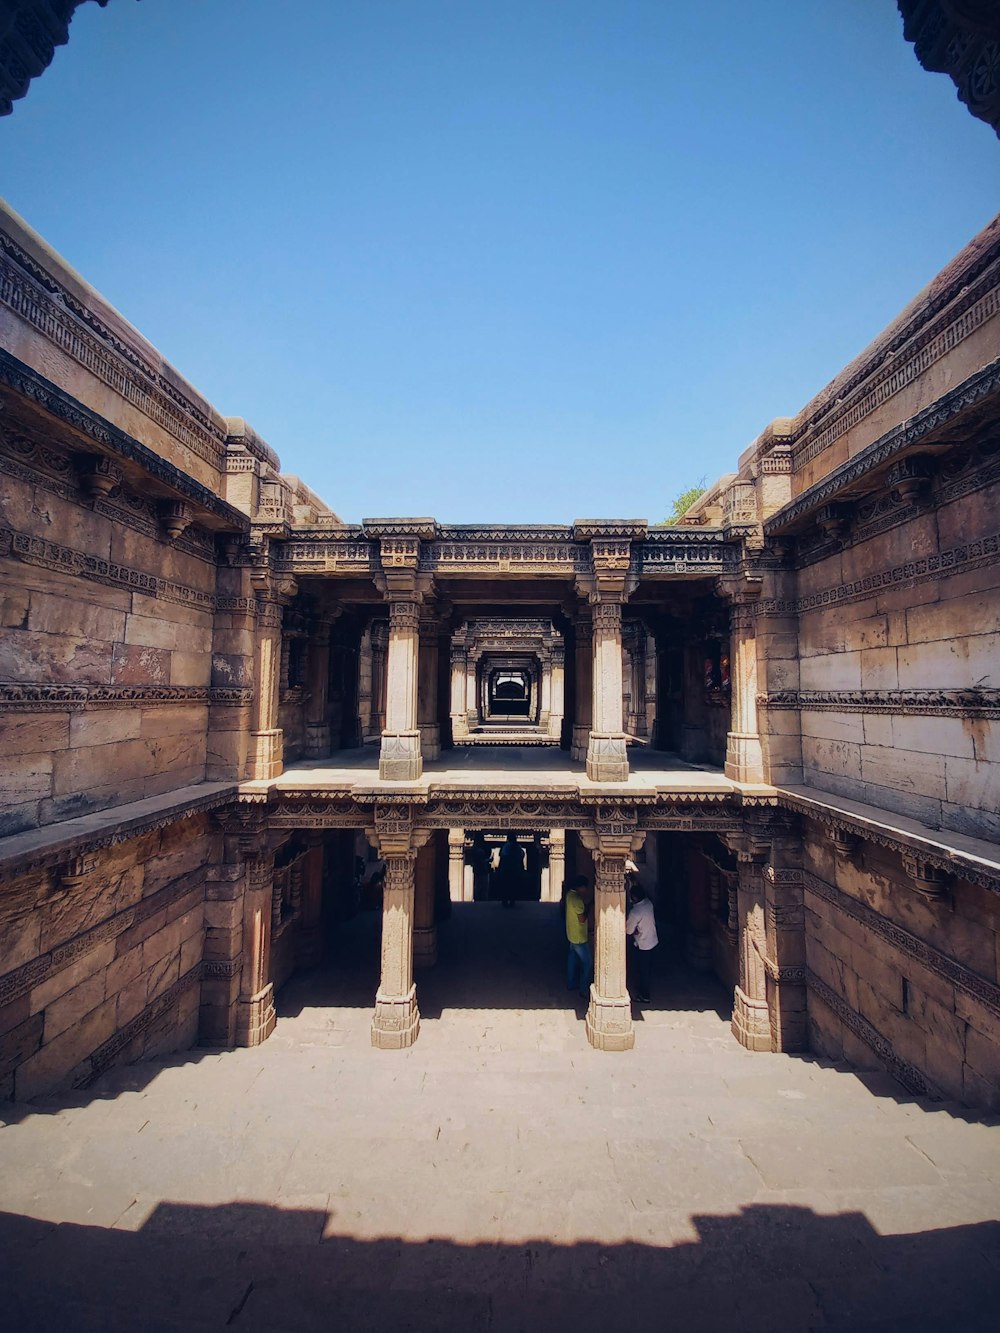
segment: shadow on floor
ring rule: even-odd
[[[731,1215],[692,1216],[693,1239],[666,1246],[585,1242],[561,1245],[541,1239],[515,1243],[334,1236],[320,1243],[325,1229],[336,1228],[336,1216],[322,1208],[285,1210],[258,1202],[208,1206],[163,1202],[135,1234],[0,1214],[0,1249],[6,1261],[0,1287],[6,1327],[28,1333],[65,1329],[78,1333],[193,1333],[230,1328],[243,1333],[310,1333],[314,1330],[494,1330],[498,1333],[631,1328],[713,1333],[717,1330],[904,1330],[908,1333],[952,1328],[971,1333],[995,1329],[1000,1282],[1000,1222],[983,1223],[906,1235],[880,1236],[861,1212],[824,1216],[794,1205],[750,1205]]]
[[[496,902],[453,905],[449,918],[437,926],[437,964],[415,970],[419,1010],[424,1018],[438,1018],[446,1009],[559,1009],[576,1011],[582,1020],[586,1005],[566,984],[567,946],[561,905],[520,902],[511,910]],[[296,1015],[311,1007],[373,1008],[379,973],[379,912],[365,912],[342,924],[325,966],[292,977],[276,1000],[279,1017]],[[643,1011],[712,1012],[728,1022],[732,1006],[721,984],[712,976],[694,971],[665,946],[657,950],[651,1005],[634,1007],[634,1017],[641,1022]]]

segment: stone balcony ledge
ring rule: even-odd
[[[217,808],[230,802],[238,790],[234,782],[205,782],[188,786],[138,801],[119,805],[0,839],[0,879],[6,880],[57,865],[105,847],[126,841],[159,826],[163,826],[185,817]]]
[[[904,854],[909,854],[936,868],[1000,894],[1000,847],[996,843],[950,831],[933,828],[909,817],[812,787],[782,786],[776,789],[779,804],[784,808]]]

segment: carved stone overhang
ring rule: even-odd
[[[739,542],[731,540],[721,529],[668,527],[646,529],[645,523],[595,520],[573,527],[558,525],[437,525],[431,520],[366,520],[362,526],[321,521],[284,528],[274,561],[295,574],[366,576],[392,568],[416,567],[420,574],[442,579],[557,579],[568,581],[594,574],[595,565],[603,572],[616,572],[653,579],[706,578],[730,569],[739,561]],[[582,537],[583,532],[600,535]]]
[[[777,808],[777,796],[765,793],[719,792],[641,792],[609,797],[605,794],[504,786],[491,789],[418,791],[389,793],[377,788],[321,791],[286,787],[263,791],[246,788],[239,795],[237,807],[256,812],[270,828],[369,828],[393,816],[415,829],[460,828],[548,829],[552,828],[629,830],[630,835],[656,831],[733,832],[744,834],[749,825],[769,828]]]
[[[15,101],[27,93],[31,80],[40,75],[50,64],[56,48],[68,42],[70,23],[76,8],[86,0],[6,0],[0,8],[0,115],[10,114]],[[96,0],[104,8],[108,0]]]
[[[953,879],[977,885],[1000,895],[1000,857],[994,844],[962,835],[930,830],[905,817],[871,807],[851,808],[854,804],[819,791],[778,789],[777,800],[781,809],[797,813],[825,828],[840,856],[855,857],[863,853],[865,844],[879,846],[896,853],[901,859],[905,874],[915,889],[931,899],[945,897]]]
[[[994,0],[898,0],[905,39],[913,44],[916,57],[926,71],[947,74],[955,85],[958,97],[973,115],[987,123],[1000,136],[1000,12]]]
[[[183,820],[231,806],[237,791],[236,783],[203,783],[161,796],[130,803],[0,839],[0,881],[5,885],[12,880],[56,869],[57,877],[68,882],[94,872],[97,865],[94,854],[105,848],[120,845],[155,829],[167,827]]]
[[[168,532],[184,517],[178,536],[194,522],[209,532],[247,534],[251,528],[248,518],[209,489],[0,347],[0,451],[59,486],[75,488],[78,495],[95,503],[117,498],[150,508],[152,525]]]
[[[961,484],[967,490],[993,480],[1000,471],[1000,447],[997,440],[997,424],[1000,419],[1000,357],[906,421],[898,425],[802,493],[796,500],[774,513],[763,525],[766,539],[812,536],[828,540],[842,538],[853,527],[868,537],[898,514],[898,522],[916,513],[923,504],[942,502],[962,492],[955,484],[959,473],[976,473]]]

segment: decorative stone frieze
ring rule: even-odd
[[[805,710],[821,712],[935,716],[1000,720],[1000,688],[975,687],[966,689],[809,690],[782,690],[757,696],[758,707],[773,710]]]

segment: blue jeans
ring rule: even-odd
[[[567,961],[567,988],[571,989],[577,984],[575,979],[578,971],[580,975],[578,988],[581,994],[585,994],[588,990],[592,975],[593,967],[592,957],[589,942],[582,943],[570,943]]]

